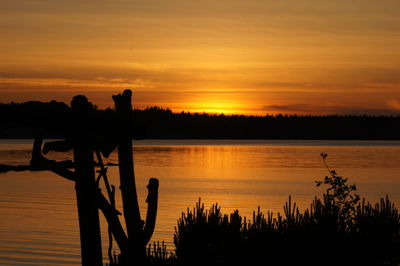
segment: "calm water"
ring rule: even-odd
[[[282,212],[282,207],[290,194],[302,209],[308,207],[315,195],[321,195],[324,189],[315,187],[314,182],[321,179],[327,174],[319,155],[323,151],[329,154],[328,164],[341,175],[349,178],[349,182],[357,184],[358,192],[369,200],[374,202],[388,194],[398,207],[400,203],[400,142],[358,141],[196,141],[178,141],[141,141],[135,142],[134,154],[135,158],[136,181],[143,218],[146,215],[145,202],[148,178],[155,177],[160,179],[159,204],[156,228],[153,241],[164,240],[170,249],[174,249],[172,241],[177,218],[189,207],[193,207],[200,197],[207,208],[217,201],[225,214],[239,208],[242,215],[249,216],[259,205],[263,211]],[[0,265],[60,265],[80,263],[80,247],[74,184],[48,171],[44,172],[25,172],[0,174]],[[0,164],[28,164],[32,140],[0,140]],[[109,176],[113,184],[118,184],[117,167],[109,167]],[[69,158],[71,154],[60,154],[52,153],[46,157],[59,160]],[[104,234],[103,242],[105,258],[108,241]],[[117,162],[116,154],[105,161]],[[102,231],[106,233],[106,222],[102,219]],[[122,211],[120,200],[116,203]]]

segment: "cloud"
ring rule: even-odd
[[[318,105],[299,103],[300,104],[277,105],[268,105],[263,107],[263,110],[273,112],[277,112],[291,114],[328,114],[351,115],[400,115],[400,103],[397,102],[399,108],[394,110],[387,108],[369,108],[358,106],[327,105]]]
[[[309,104],[290,104],[288,105],[270,105],[264,106],[264,109],[267,110],[275,111],[294,112],[299,111],[303,112],[308,111],[315,111],[315,107]]]
[[[400,101],[396,99],[392,99],[388,101],[387,104],[388,107],[394,110],[400,111]]]

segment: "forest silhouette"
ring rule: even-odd
[[[355,140],[400,140],[400,116],[337,115],[312,116],[286,115],[280,114],[276,115],[254,116],[199,113],[180,112],[176,114],[167,108],[151,107],[144,109],[134,109],[133,114],[135,128],[133,138],[140,139],[294,139],[311,139],[316,140],[320,139]],[[0,122],[2,126],[0,130],[0,138],[33,138],[39,130],[44,138],[63,138],[69,132],[71,119],[68,104],[54,101],[46,102],[31,101],[23,103],[0,104]],[[108,122],[108,128],[113,129],[115,111],[109,108],[102,110],[95,107],[95,116],[100,120]]]

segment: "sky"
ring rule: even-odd
[[[74,95],[81,94],[87,95],[90,101],[102,108],[114,106],[111,96],[129,88],[133,90],[133,105],[138,108],[153,106],[168,107],[174,111],[207,112],[233,114],[347,114],[400,115],[400,0],[279,0],[204,0],[200,1],[180,0],[115,0],[111,1],[55,0],[0,0],[0,102],[22,102],[32,100],[48,101],[53,100],[69,102]]]

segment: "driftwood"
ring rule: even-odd
[[[98,211],[100,209],[107,221],[108,225],[110,244],[108,254],[112,263],[112,238],[114,238],[121,252],[119,264],[127,265],[142,265],[146,258],[146,247],[154,231],[157,211],[159,180],[151,177],[147,186],[148,191],[147,202],[147,213],[145,222],[141,220],[135,182],[132,142],[132,108],[131,99],[132,93],[129,89],[120,94],[113,97],[116,113],[117,127],[111,135],[109,130],[103,134],[95,131],[96,127],[91,116],[93,106],[87,100],[85,96],[76,96],[71,103],[71,110],[73,114],[73,134],[66,140],[45,143],[42,148],[42,138],[36,138],[32,150],[32,158],[29,165],[9,166],[0,164],[0,172],[17,171],[40,171],[49,170],[64,178],[75,182],[81,239],[82,266],[93,266],[102,265],[102,256],[100,230]],[[122,215],[115,207],[115,187],[109,184],[107,176],[107,169],[103,164],[101,153],[106,157],[116,148],[118,148],[118,161],[123,210],[127,231],[126,234],[117,215]],[[74,161],[63,161],[59,162],[47,159],[43,155],[50,151],[65,152],[73,149]],[[99,184],[102,177],[107,191],[108,199],[102,194]],[[100,166],[98,178],[95,178],[94,166]],[[97,154],[97,162],[94,162],[93,152]],[[107,164],[113,166],[117,164]]]

